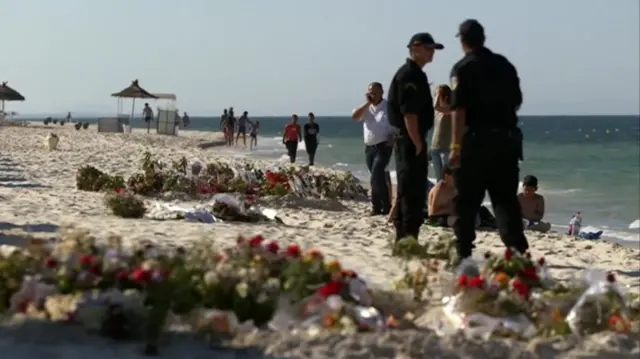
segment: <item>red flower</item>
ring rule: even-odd
[[[341,273],[342,277],[345,278],[358,278],[358,277],[357,273],[351,270],[342,270]]]
[[[218,254],[215,255],[215,261],[217,262],[221,262],[225,258],[223,254],[218,253]]]
[[[481,289],[485,287],[485,281],[482,277],[478,276],[476,277],[474,277],[468,280],[468,287],[473,288]]]
[[[249,240],[249,242],[250,246],[255,248],[260,246],[264,239],[262,235],[257,235],[253,237]]]
[[[251,195],[247,195],[246,197],[245,195],[245,200],[249,202],[251,202],[255,201],[255,196]]]
[[[129,278],[129,274],[126,270],[122,270],[118,272],[115,277],[118,280],[125,280]]]
[[[297,258],[295,257],[299,257],[301,254],[301,250],[299,246],[297,244],[293,243],[291,244],[289,244],[286,251],[287,256]]]
[[[544,266],[545,264],[545,259],[546,258],[542,257],[538,259],[538,265],[540,266]]]
[[[510,261],[512,259],[513,255],[513,250],[512,252],[511,248],[507,248],[505,251],[505,255],[504,256],[506,261]]]
[[[28,308],[30,303],[32,303],[28,300],[25,300],[21,302],[20,302],[18,306],[17,311],[20,313],[26,313],[26,312]]]
[[[525,279],[529,279],[535,281],[539,280],[535,267],[527,267],[523,270],[518,272],[517,275],[522,278]]]
[[[335,280],[331,280],[331,281],[319,289],[318,292],[321,296],[325,298],[332,295],[339,295],[342,289],[343,285],[343,283],[339,281]]]
[[[58,264],[57,260],[54,258],[50,258],[52,257],[48,258],[47,258],[45,262],[46,267],[51,268],[53,268],[57,266]]]
[[[79,259],[80,263],[83,265],[87,266],[93,264],[95,260],[95,257],[91,255],[82,255]]]
[[[616,282],[616,280],[615,276],[613,272],[608,272],[606,278],[607,282],[612,283]]]
[[[133,280],[140,284],[144,284],[149,282],[152,278],[151,273],[147,270],[140,268],[135,270],[132,274]]]
[[[316,259],[323,258],[323,254],[318,250],[317,249],[313,249],[309,251],[309,254],[312,258]]]
[[[102,267],[101,267],[100,263],[96,263],[92,265],[91,265],[88,271],[92,274],[95,275],[100,275],[102,271]]]
[[[463,273],[459,276],[457,284],[459,288],[464,288],[468,286],[468,279],[467,275]]]
[[[528,286],[523,281],[519,279],[515,279],[512,284],[513,289],[521,296],[526,299],[528,299],[530,294],[530,290]]]
[[[276,254],[278,253],[280,248],[277,242],[276,241],[272,241],[267,244],[267,250],[272,253]]]

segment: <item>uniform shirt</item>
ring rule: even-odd
[[[400,67],[394,76],[389,88],[387,103],[389,123],[393,126],[399,129],[399,135],[406,138],[408,134],[404,121],[404,115],[408,113],[416,114],[418,117],[418,125],[420,137],[424,139],[428,131],[433,125],[434,115],[433,100],[427,77],[423,70],[413,61],[408,58],[406,63]]]
[[[376,105],[371,104],[362,115],[364,141],[365,145],[370,146],[376,145],[380,143],[388,141],[393,131],[388,121],[387,105],[387,101],[383,99],[381,102]]]
[[[494,53],[486,48],[481,48],[468,54],[453,66],[451,74],[452,99],[450,109],[466,109],[466,124],[469,130],[488,129],[511,129],[517,126],[517,117],[516,113],[522,102],[522,95],[516,69],[505,57]]]

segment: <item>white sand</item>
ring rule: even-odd
[[[263,234],[266,238],[295,241],[339,258],[344,266],[353,268],[369,281],[384,286],[403,273],[398,260],[391,257],[387,244],[393,231],[383,218],[367,217],[368,204],[351,202],[315,203],[316,209],[303,206],[296,208],[276,208],[287,225],[234,223],[224,224],[203,224],[175,221],[127,220],[110,215],[103,204],[103,194],[75,190],[76,169],[84,165],[92,165],[111,174],[129,175],[139,169],[142,154],[147,151],[167,159],[198,159],[204,162],[231,155],[223,146],[201,150],[198,145],[219,141],[220,134],[183,130],[178,137],[150,135],[138,130],[131,134],[98,134],[94,125],[91,129],[77,131],[70,126],[43,128],[0,127],[0,244],[21,245],[27,233],[41,237],[52,237],[59,226],[73,224],[99,237],[115,232],[131,242],[147,240],[166,245],[179,245],[204,238],[221,245],[233,243],[238,235]],[[335,336],[300,343],[299,339],[271,333],[262,333],[244,343],[267,349],[250,353],[242,351],[237,358],[261,358],[264,352],[280,357],[307,358],[501,358],[525,351],[522,358],[623,358],[640,356],[640,338],[601,333],[575,344],[569,340],[539,341],[530,344],[503,341],[475,344],[459,337],[439,338],[433,332],[412,330],[381,335],[360,335],[349,338]],[[562,235],[528,233],[533,255],[545,257],[556,277],[567,278],[579,269],[596,267],[617,272],[619,281],[640,290],[640,251],[600,241],[579,241]],[[124,359],[137,357],[139,345],[108,345],[107,341],[79,333],[79,329],[49,330],[41,326],[0,326],[0,350],[3,358],[43,358],[118,357]],[[162,350],[165,358],[190,358],[211,357],[212,353],[201,343],[176,338]],[[477,254],[488,250],[501,251],[503,246],[495,233],[479,233]],[[50,152],[45,148],[44,139],[53,130],[60,138],[59,150]],[[437,237],[446,230],[423,227],[421,238]]]

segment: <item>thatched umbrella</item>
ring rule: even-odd
[[[135,117],[134,116],[135,104],[135,99],[155,99],[158,97],[150,93],[140,86],[137,79],[133,81],[132,80],[132,84],[124,89],[118,92],[111,94],[112,97],[125,98],[133,98],[131,118]],[[150,123],[147,122],[148,132],[150,132]]]
[[[5,105],[5,101],[24,101],[25,97],[15,90],[7,85],[7,82],[3,82],[0,86],[0,99],[1,105],[0,110],[0,114],[4,114]]]

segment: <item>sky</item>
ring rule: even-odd
[[[184,0],[180,1],[158,0],[0,0],[2,42],[0,46],[0,81],[6,81],[26,97],[23,103],[8,103],[7,110],[27,114],[83,113],[116,114],[117,101],[109,95],[127,86],[136,78],[149,92],[168,92],[177,94],[179,108],[193,115],[219,115],[222,108],[231,106],[255,115],[285,115],[312,111],[321,115],[345,115],[362,102],[368,84],[376,80],[386,86],[407,55],[406,45],[414,33],[427,31],[446,46],[425,69],[432,83],[448,83],[451,66],[463,56],[456,34],[459,23],[468,18],[476,18],[484,25],[489,48],[506,56],[518,69],[525,98],[521,113],[539,115],[640,114],[640,43],[639,28],[640,0],[461,0],[439,1],[415,0],[325,0],[321,1],[281,0]],[[128,99],[125,108],[132,106]]]

